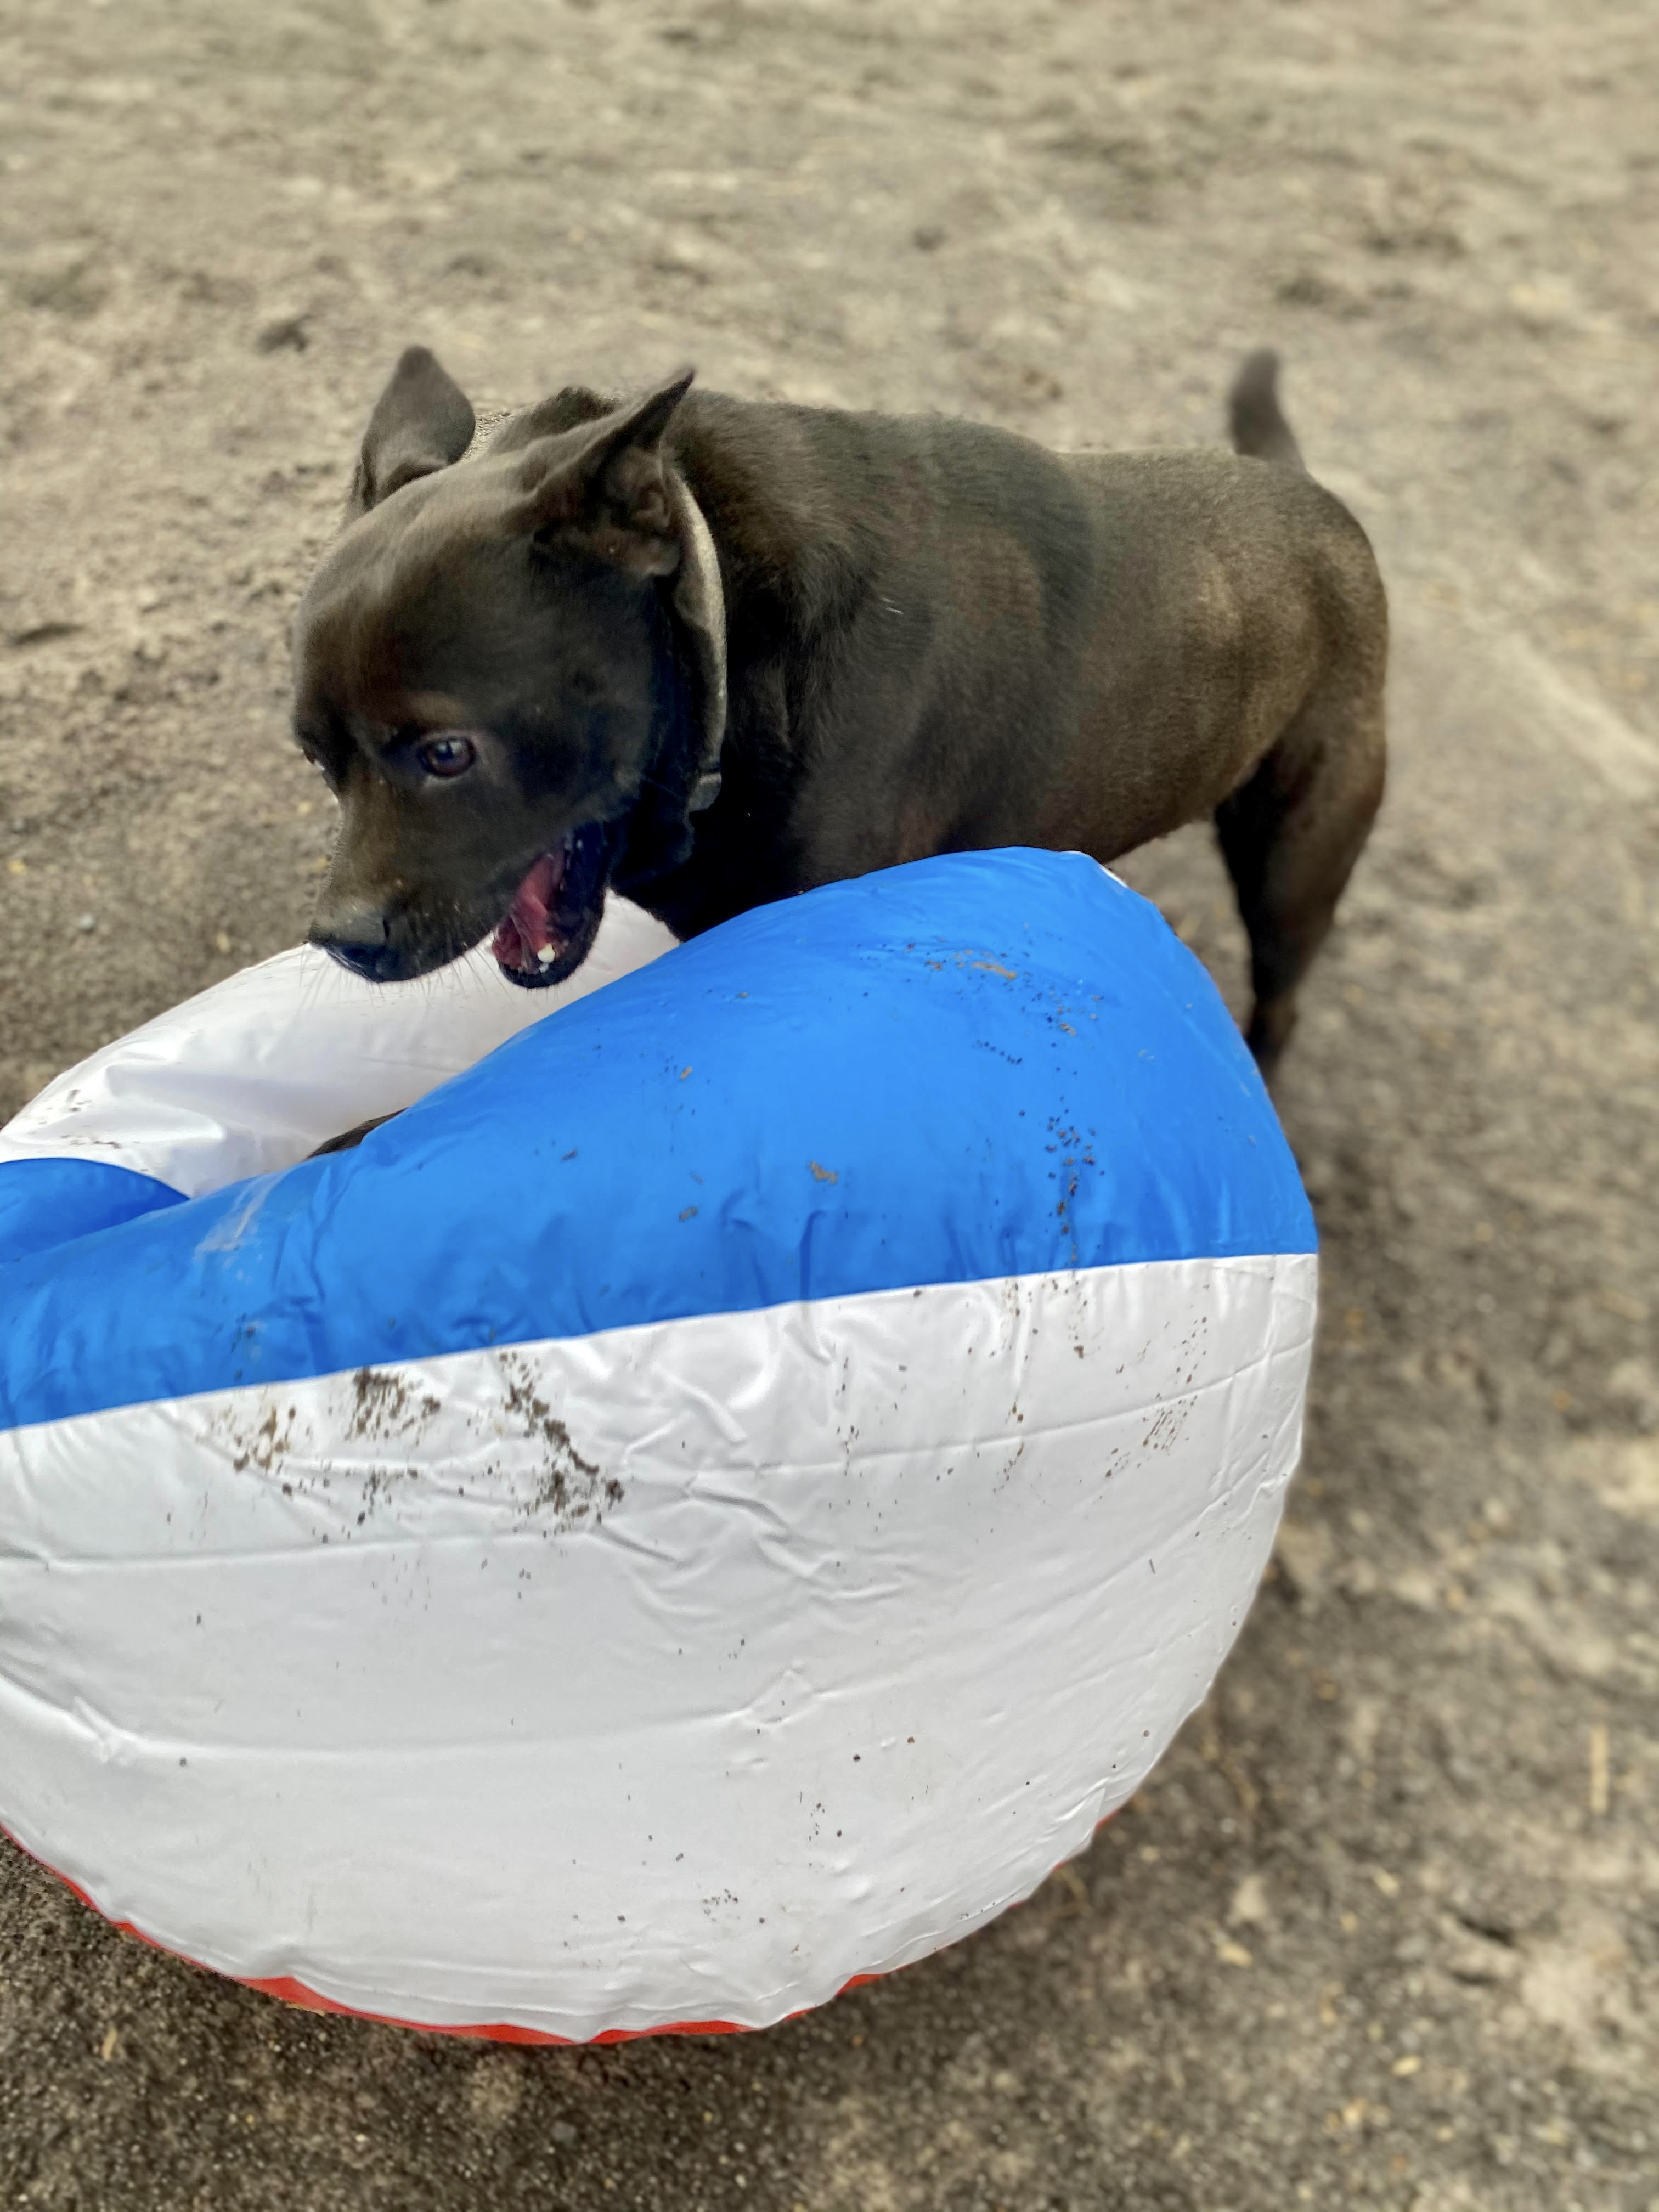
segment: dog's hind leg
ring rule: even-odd
[[[1385,761],[1382,684],[1375,681],[1319,687],[1251,776],[1216,811],[1216,826],[1250,945],[1254,1006],[1246,1039],[1263,1073],[1270,1077],[1295,1025],[1297,988],[1332,925],[1335,907],[1370,829],[1382,795]]]
[[[1246,1039],[1264,1074],[1270,1076],[1295,1026],[1297,988],[1332,924],[1336,904],[1365,841],[1382,799],[1385,773],[1383,692],[1388,627],[1386,600],[1370,548],[1345,511],[1341,528],[1322,533],[1322,574],[1313,593],[1327,637],[1327,663],[1311,693],[1248,781],[1223,802],[1214,818],[1250,944],[1254,1006]],[[1278,400],[1278,356],[1265,349],[1245,360],[1230,393],[1230,426],[1236,451],[1306,476],[1306,464]]]

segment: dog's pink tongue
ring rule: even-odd
[[[495,933],[492,950],[501,965],[533,972],[556,949],[557,933],[550,911],[562,885],[565,867],[565,855],[562,853],[541,855],[526,874],[507,915]]]

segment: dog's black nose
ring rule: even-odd
[[[402,957],[390,946],[373,946],[361,944],[330,942],[324,948],[335,961],[368,980],[377,981],[399,980],[402,968]]]
[[[389,944],[386,916],[375,910],[364,908],[341,916],[329,924],[313,927],[309,941],[321,947],[337,963],[368,980],[377,981],[398,980],[403,971],[403,956]]]

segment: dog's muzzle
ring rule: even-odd
[[[377,910],[365,908],[347,912],[325,927],[313,927],[308,941],[323,948],[335,962],[372,981],[380,982],[397,980],[407,971],[404,956],[391,945],[386,917]]]

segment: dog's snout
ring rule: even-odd
[[[399,980],[403,972],[402,957],[389,946],[372,946],[360,944],[330,942],[324,946],[331,958],[368,980],[379,982]]]
[[[366,907],[351,909],[326,919],[319,917],[310,933],[310,942],[323,948],[336,962],[372,981],[395,980],[403,969],[403,956],[390,945],[386,917],[378,909]]]

